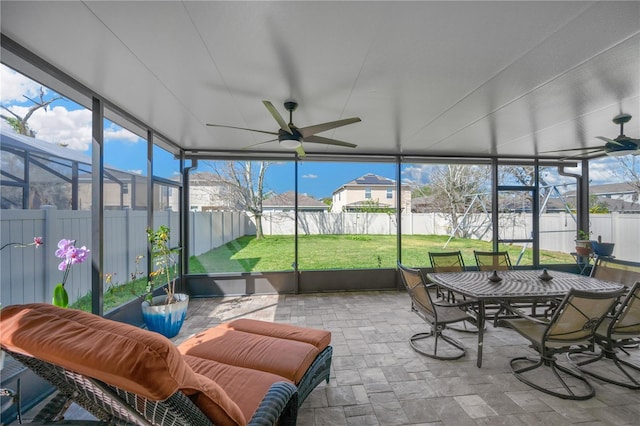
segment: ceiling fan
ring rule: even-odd
[[[302,143],[314,143],[354,148],[358,145],[338,140],[317,136],[316,134],[346,125],[362,121],[357,117],[344,119],[300,128],[296,127],[293,123],[292,118],[292,113],[298,106],[297,102],[290,100],[284,101],[284,107],[289,113],[289,121],[288,125],[270,101],[263,100],[262,102],[279,125],[280,129],[276,132],[267,131],[223,125],[213,124],[207,124],[207,126],[237,129],[269,134],[277,136],[277,138],[251,145],[244,148],[245,149],[279,140],[280,145],[287,149],[295,149],[299,156],[306,156]]]
[[[621,156],[631,154],[637,155],[640,154],[640,139],[634,139],[624,135],[624,124],[630,121],[632,116],[625,113],[620,113],[612,119],[613,122],[620,125],[620,135],[613,139],[602,136],[595,137],[605,142],[604,146],[596,146],[592,147],[568,149],[551,151],[546,151],[547,153],[554,152],[587,151],[568,158],[587,158],[596,153],[603,152],[609,156]]]

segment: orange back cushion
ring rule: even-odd
[[[185,363],[181,355],[171,341],[158,334],[77,310],[59,308],[49,304],[31,304],[5,307],[0,312],[0,343],[8,349],[52,363],[153,400],[164,400],[180,389],[195,401],[204,399],[207,403],[198,405],[216,424],[235,425],[247,424],[244,416],[238,407],[215,382],[197,374]]]

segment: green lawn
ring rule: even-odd
[[[394,268],[396,263],[396,237],[392,235],[303,235],[299,237],[299,270],[333,269],[384,268]],[[190,273],[223,272],[247,272],[291,270],[294,259],[294,236],[269,236],[259,240],[252,236],[244,236],[225,245],[190,259]],[[483,241],[467,239],[452,239],[444,250],[448,236],[420,235],[407,235],[402,237],[402,262],[412,266],[429,266],[427,252],[432,251],[461,250],[466,264],[475,265],[473,250],[491,250],[491,243]],[[541,253],[541,263],[546,264],[573,263],[572,257],[567,253],[545,251]],[[513,263],[518,259],[522,246],[504,246],[509,253]],[[531,249],[527,249],[520,263],[522,265],[532,264]]]

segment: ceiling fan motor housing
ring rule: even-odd
[[[291,112],[295,110],[297,108],[298,104],[296,101],[290,100],[288,100],[284,102],[284,106],[287,111]]]
[[[281,129],[278,132],[278,139],[281,146],[288,149],[295,149],[301,145],[302,138],[301,134],[295,126],[289,126],[293,133],[291,134]]]

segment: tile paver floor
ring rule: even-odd
[[[405,292],[381,292],[377,291],[300,295],[269,295],[198,299],[191,300],[185,325],[174,341],[179,343],[199,331],[236,318],[245,317],[326,329],[332,332],[333,360],[329,384],[321,383],[309,396],[299,411],[298,424],[302,426],[339,425],[546,425],[640,425],[640,392],[590,379],[596,390],[596,397],[586,401],[563,400],[534,390],[517,380],[510,371],[509,358],[534,353],[527,345],[527,341],[511,330],[488,327],[485,336],[483,368],[476,368],[476,335],[449,330],[448,334],[464,342],[468,355],[456,361],[434,360],[412,351],[407,340],[416,332],[428,331],[428,326],[416,315],[410,312],[410,298]],[[640,349],[631,349],[631,359],[640,363]]]
[[[428,331],[428,326],[416,315],[410,312],[410,298],[405,292],[346,292],[325,294],[249,296],[191,300],[185,327],[175,339],[177,344],[199,330],[241,317],[258,319],[326,329],[332,332],[333,360],[330,383],[320,385],[313,391],[300,409],[298,420],[299,425],[469,425],[533,425],[552,424],[611,425],[640,425],[640,392],[604,383],[595,379],[590,380],[596,390],[596,397],[586,401],[563,400],[534,390],[516,379],[511,372],[508,361],[512,357],[536,353],[527,346],[527,341],[511,330],[488,326],[485,336],[483,368],[476,368],[477,335],[450,330],[446,332],[465,343],[467,356],[455,361],[434,360],[416,353],[409,345],[408,340],[415,332]],[[632,349],[631,358],[640,363],[640,349]]]

